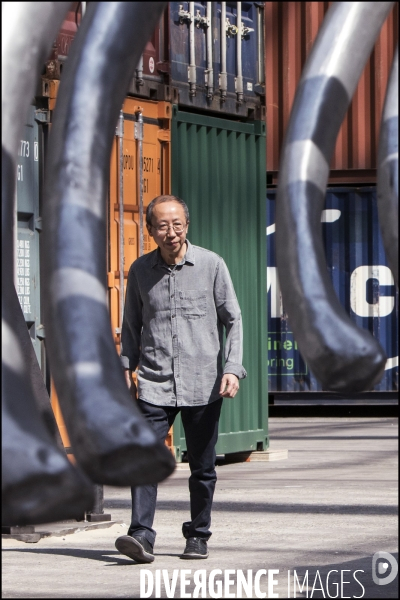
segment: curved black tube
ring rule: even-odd
[[[141,53],[166,5],[162,2],[101,2],[90,3],[75,40],[61,82],[49,148],[44,223],[46,255],[45,262],[46,332],[52,371],[74,453],[79,463],[96,483],[116,485],[139,485],[160,481],[173,471],[175,462],[169,450],[160,442],[144,420],[129,394],[111,333],[110,319],[106,301],[106,202],[110,155],[118,114]]]
[[[283,149],[278,190],[276,228],[277,262],[284,306],[301,353],[315,375],[327,390],[346,392],[357,392],[371,389],[383,374],[386,357],[378,342],[366,331],[356,327],[338,301],[328,274],[325,261],[320,220],[329,172],[329,166],[337,135],[365,63],[392,3],[341,2],[333,4],[326,16],[304,70],[296,95]],[[362,30],[362,37],[356,34]]]
[[[387,90],[381,125],[378,161],[378,209],[379,219],[386,255],[397,286],[398,285],[398,168],[398,51],[397,46],[394,58]]]
[[[64,519],[81,518],[93,504],[92,484],[83,473],[73,467],[67,458],[64,450],[57,447],[40,415],[36,401],[50,414],[50,402],[14,286],[14,208],[13,204],[16,176],[17,145],[20,139],[26,113],[43,63],[70,3],[39,3],[31,2],[3,7],[4,44],[2,60],[3,74],[8,87],[2,98],[2,384],[2,524],[7,525],[21,525],[36,524]]]

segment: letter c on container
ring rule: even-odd
[[[394,286],[394,279],[391,271],[386,265],[376,265],[372,266],[366,265],[357,267],[352,273],[350,280],[350,300],[351,308],[355,314],[361,317],[384,317],[389,315],[393,311],[395,303],[394,295],[386,296],[379,296],[378,302],[374,304],[368,303],[366,295],[367,283],[370,279],[374,279],[378,280],[380,286]]]

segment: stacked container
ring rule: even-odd
[[[268,186],[277,184],[281,149],[296,90],[304,66],[326,13],[331,3],[325,2],[265,2],[265,54],[266,76],[267,162]],[[333,185],[353,184],[360,185],[376,185],[377,152],[381,117],[389,74],[398,37],[398,3],[394,3],[394,7],[384,24],[358,84],[350,107],[339,132],[332,161],[329,182]]]
[[[209,111],[244,118],[263,119],[265,86],[264,76],[264,4],[256,2],[170,2],[151,40],[146,47],[129,90],[129,94],[167,101],[198,111]]]
[[[398,390],[398,296],[391,271],[388,266],[379,226],[376,187],[346,188],[328,188],[321,222],[327,266],[336,294],[346,311],[357,326],[368,330],[380,343],[388,357],[383,378],[373,389],[380,392],[394,392]],[[270,392],[313,392],[324,391],[301,356],[282,303],[275,253],[275,218],[276,190],[268,190],[267,195],[267,254],[268,258],[267,277],[268,311],[268,380]]]
[[[264,86],[263,3],[248,2],[216,3],[171,3],[162,16],[137,65],[117,124],[111,158],[108,221],[108,283],[111,324],[117,351],[120,347],[120,336],[127,276],[131,263],[139,256],[154,249],[154,244],[145,227],[145,211],[149,202],[159,194],[173,192],[182,196],[191,210],[191,240],[221,254],[228,263],[242,308],[245,325],[245,364],[258,365],[249,370],[249,378],[241,385],[240,397],[223,408],[218,452],[261,449],[268,447],[267,408],[267,380],[261,376],[266,341],[265,272],[265,238],[262,224],[265,220],[265,124],[259,120],[264,116]],[[49,59],[39,95],[46,99],[41,119],[49,124],[55,106],[62,69],[81,19],[81,4],[74,3],[62,26]],[[169,443],[179,461],[186,447],[179,419],[175,424],[176,444],[169,435]],[[52,405],[67,449],[69,442],[53,384],[51,390]],[[217,161],[209,162],[220,143],[224,158],[216,172]],[[205,222],[210,224],[210,233],[216,227],[223,235],[200,235]],[[209,153],[204,145],[204,136],[215,146]],[[251,269],[245,256],[245,248],[251,252]],[[242,230],[240,241],[229,233]],[[224,208],[230,204],[231,217],[227,219]],[[257,279],[257,291],[249,292],[253,281]],[[196,190],[189,184],[196,172]],[[171,123],[175,133],[171,142]],[[171,143],[173,165],[171,175]]]
[[[398,391],[398,298],[382,244],[376,202],[377,158],[380,125],[387,84],[398,37],[398,2],[392,11],[385,22],[361,77],[347,114],[339,132],[332,160],[322,225],[327,265],[337,295],[350,317],[360,327],[368,329],[380,342],[388,357],[383,379],[375,386],[373,393]],[[268,354],[269,389],[271,393],[292,392],[294,398],[300,392],[322,391],[321,387],[300,355],[281,301],[275,258],[275,188],[278,181],[281,149],[293,102],[302,71],[330,3],[318,2],[265,2],[265,40],[266,88],[267,156],[267,232]]]
[[[110,317],[116,346],[119,351],[121,320],[127,273],[135,257],[154,249],[152,238],[148,238],[143,215],[150,200],[160,193],[174,193],[183,197],[191,212],[190,240],[222,255],[230,268],[243,313],[245,341],[244,364],[250,375],[241,385],[240,397],[231,403],[224,402],[218,451],[223,453],[268,447],[267,408],[267,375],[272,392],[318,390],[321,388],[302,362],[279,308],[278,282],[274,260],[273,235],[267,235],[269,258],[265,264],[265,207],[268,214],[267,234],[274,226],[274,187],[278,181],[280,150],[301,71],[328,7],[328,2],[170,2],[146,47],[131,81],[116,130],[110,165],[108,272]],[[383,28],[372,55],[363,74],[350,109],[340,131],[331,168],[330,184],[376,184],[376,152],[381,111],[397,34],[397,3]],[[323,224],[327,232],[326,247],[329,267],[336,283],[337,292],[352,315],[349,291],[351,273],[358,267],[386,267],[376,226],[371,225],[376,217],[375,190],[336,189],[327,198],[326,210],[341,210],[341,221]],[[73,3],[54,44],[37,95],[41,97],[34,116],[46,133],[56,101],[62,70],[81,19],[83,3]],[[389,358],[395,359],[397,338],[392,329],[398,304],[388,316],[353,316],[361,326],[367,326],[382,341]],[[383,297],[393,297],[392,290],[372,276],[365,285],[380,308]],[[175,426],[175,453],[179,459],[186,447],[179,419]],[[397,370],[387,370],[378,390],[396,389]],[[283,375],[281,351],[291,352],[297,371]],[[329,227],[340,229],[344,223],[348,234],[338,242],[329,237]],[[66,434],[53,385],[52,402],[62,433]],[[359,231],[362,246],[354,246],[351,231]],[[270,188],[265,206],[265,167]],[[360,260],[359,249],[375,259]],[[265,118],[267,134],[263,151],[260,145],[265,136]],[[270,302],[267,315],[267,294]]]

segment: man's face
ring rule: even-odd
[[[172,264],[177,257],[181,260],[186,252],[186,247],[185,242],[188,229],[188,224],[186,221],[184,209],[180,204],[174,201],[168,201],[156,205],[153,210],[152,221],[152,226],[147,226],[149,235],[153,237],[161,252],[162,256],[167,263]]]

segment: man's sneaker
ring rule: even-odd
[[[206,559],[209,555],[207,547],[207,541],[204,539],[196,537],[190,537],[187,539],[186,546],[184,552],[180,557],[182,559]]]
[[[119,552],[129,557],[138,563],[150,563],[154,561],[153,548],[148,540],[143,536],[138,535],[134,537],[129,535],[123,535],[116,539],[115,546]]]

